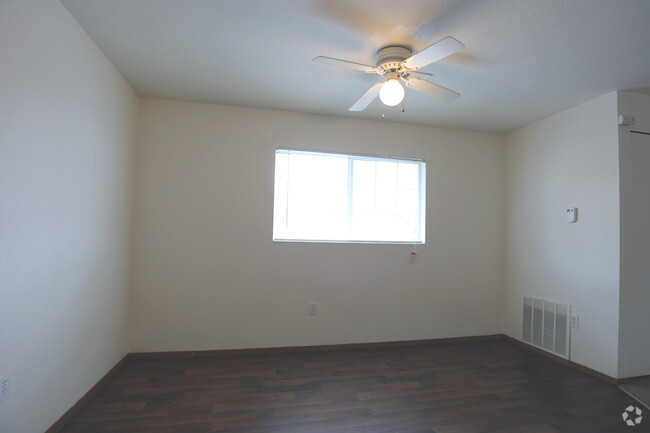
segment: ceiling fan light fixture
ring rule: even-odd
[[[403,100],[405,92],[404,89],[397,79],[388,79],[381,87],[379,94],[381,102],[388,106],[394,106],[399,104]]]

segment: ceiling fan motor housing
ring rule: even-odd
[[[412,56],[412,51],[410,48],[401,46],[388,46],[379,50],[376,55],[376,66],[384,70],[385,71],[396,70],[400,68],[403,61]]]

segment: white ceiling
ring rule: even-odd
[[[268,108],[378,119],[385,111],[387,120],[502,133],[507,132],[613,90],[634,90],[650,93],[650,0],[237,0],[60,0],[68,10],[134,88],[143,97],[171,99]],[[462,97],[448,104],[406,88],[405,114],[398,108],[383,107],[378,98],[361,114],[346,111],[380,76],[311,61],[319,54],[373,65],[376,50],[390,44],[408,45],[417,52],[450,34],[467,46],[464,50],[422,69],[435,75],[430,80],[461,93]]]

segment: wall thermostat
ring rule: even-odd
[[[567,222],[572,223],[576,222],[577,220],[577,208],[573,207],[575,208],[567,208],[566,211],[566,218]]]

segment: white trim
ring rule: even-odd
[[[426,160],[421,158],[408,157],[385,155],[367,154],[354,152],[340,151],[323,150],[307,149],[301,149],[286,147],[280,147],[275,151],[280,150],[295,152],[300,153],[314,153],[329,154],[343,156],[350,156],[373,159],[382,158],[396,160],[400,160],[414,162],[426,162]]]

